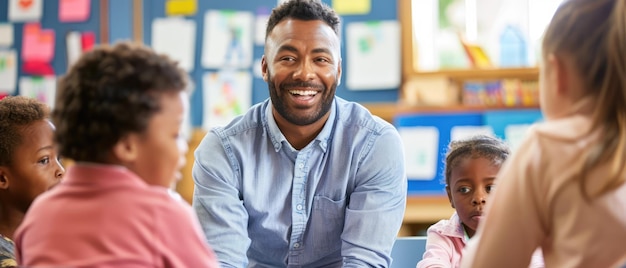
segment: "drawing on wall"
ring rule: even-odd
[[[398,21],[371,21],[365,22],[351,23],[347,25],[346,33],[347,43],[347,66],[346,70],[347,82],[347,88],[353,90],[364,90],[393,89],[399,87],[401,79],[400,45],[399,26]]]
[[[437,127],[423,126],[415,127],[402,127],[398,129],[404,145],[406,174],[409,180],[432,180],[436,177],[438,156],[439,138],[439,131]]]
[[[207,72],[203,77],[203,106],[204,110],[202,127],[206,130],[216,126],[224,126],[237,116],[241,115],[247,111],[251,106],[252,94],[252,77],[250,72],[245,71],[223,70],[218,72]]]
[[[248,68],[252,65],[253,49],[253,16],[251,12],[223,10],[210,10],[205,13],[202,58],[202,65],[206,68],[220,68],[225,67],[244,68]]]
[[[8,20],[16,22],[33,21],[37,21],[41,20],[43,7],[43,0],[9,0],[8,7]]]
[[[10,94],[14,94],[16,85],[17,73],[17,56],[15,50],[9,50],[7,51],[0,51],[0,96]]]
[[[20,95],[36,99],[48,105],[52,109],[54,106],[54,102],[56,91],[56,76],[46,76],[42,77],[38,76],[34,76],[32,77],[20,77],[19,82],[19,95]]]

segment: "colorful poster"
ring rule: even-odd
[[[202,65],[206,68],[221,68],[225,67],[244,68],[248,68],[252,65],[253,51],[253,35],[252,31],[253,23],[253,16],[250,12],[222,10],[210,10],[205,13],[203,42],[202,53]]]
[[[224,126],[237,116],[242,115],[250,108],[252,99],[252,77],[250,73],[245,71],[224,70],[217,72],[207,72],[203,77],[203,107],[204,109],[202,126],[206,131],[216,126]]]
[[[347,88],[353,90],[366,90],[397,89],[401,84],[400,29],[398,21],[371,21],[367,22],[350,23],[346,26],[347,50],[347,58],[346,76]]]
[[[195,55],[196,25],[195,21],[186,19],[179,17],[170,17],[168,18],[158,18],[153,20],[152,27],[152,39],[151,44],[153,49],[158,52],[166,54],[173,59],[179,62],[180,67],[187,71],[194,70]]]
[[[166,15],[171,16],[191,16],[197,13],[197,0],[167,0],[165,10]]]
[[[46,104],[51,108],[53,108],[56,91],[56,76],[32,77],[23,77],[25,76],[19,78],[19,95],[34,98]]]
[[[17,54],[15,50],[1,51],[0,49],[0,95],[8,94],[13,95],[15,92],[16,83],[17,75]]]
[[[33,21],[38,21],[41,19],[43,6],[43,0],[9,0],[8,20],[16,22]]]
[[[90,10],[91,0],[60,0],[59,5],[59,21],[64,22],[81,22],[85,21],[89,18]]]

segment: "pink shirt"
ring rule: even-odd
[[[626,259],[626,183],[598,198],[588,202],[581,193],[578,181],[572,180],[584,158],[603,137],[600,129],[588,134],[584,132],[592,126],[590,117],[582,115],[572,115],[570,117],[537,125],[530,129],[524,142],[502,167],[498,179],[498,185],[487,206],[487,217],[479,226],[475,241],[469,241],[462,267],[522,267],[528,264],[533,251],[538,245],[542,248],[546,267],[613,267],[624,263]],[[609,166],[604,164],[595,168],[589,173],[586,187],[590,190],[598,189],[606,177]]]
[[[417,265],[418,268],[434,267],[458,267],[460,263],[463,248],[465,247],[466,241],[465,233],[456,211],[449,220],[442,220],[429,227],[427,231],[427,236],[426,249],[421,260]]]
[[[417,268],[454,267],[460,267],[463,250],[467,242],[467,238],[462,224],[458,216],[455,212],[449,220],[442,220],[428,228],[427,233],[426,251],[424,252],[422,260],[417,264]],[[544,267],[541,250],[536,250],[532,258],[532,263],[527,267],[536,268]]]
[[[80,163],[70,167],[63,182],[53,189],[36,199],[18,230],[15,237],[17,261],[20,265],[38,267],[211,267],[218,267],[214,254],[204,240],[198,221],[190,206],[171,197],[166,188],[148,185],[133,173],[123,167]]]

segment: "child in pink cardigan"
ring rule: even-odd
[[[448,267],[459,267],[462,256],[462,252],[468,240],[474,236],[478,225],[483,216],[484,208],[488,196],[495,187],[495,179],[500,167],[509,154],[509,147],[499,139],[489,136],[479,135],[466,140],[451,141],[446,158],[445,173],[446,191],[451,204],[456,211],[449,220],[442,220],[430,227],[427,232],[426,250],[421,261],[417,264],[417,268]],[[541,256],[537,255],[535,261],[531,267],[543,267]]]

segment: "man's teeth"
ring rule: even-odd
[[[295,95],[312,96],[314,95],[318,92],[314,91],[307,91],[295,90],[291,90],[290,93]]]

